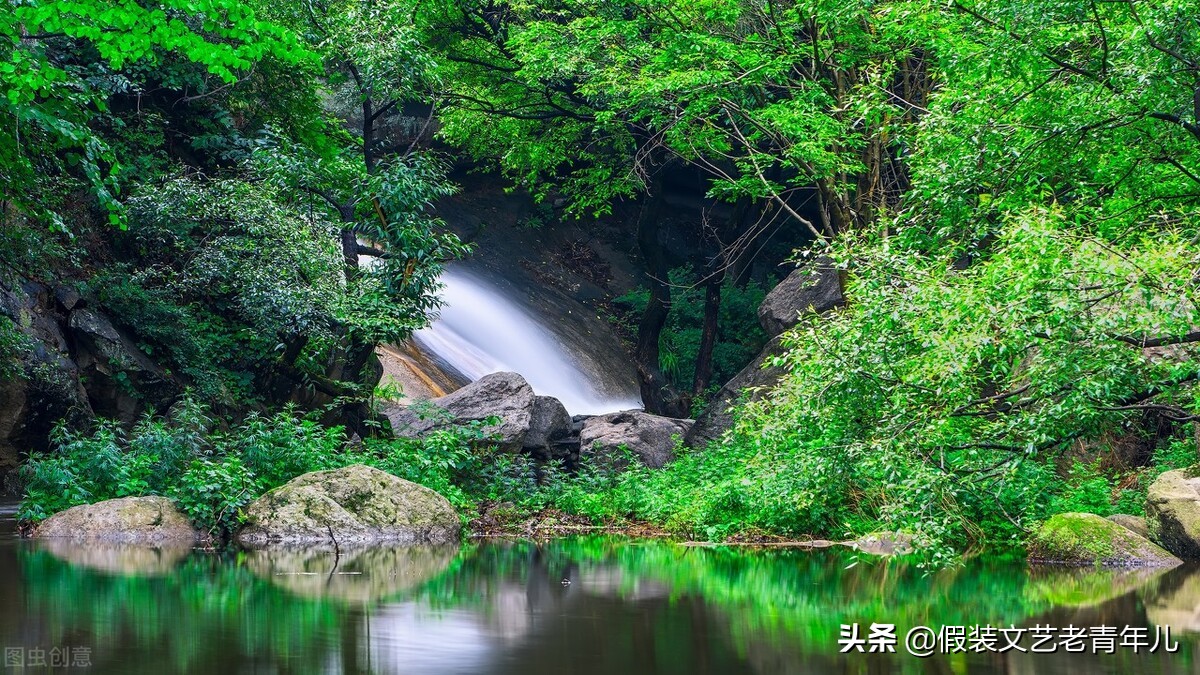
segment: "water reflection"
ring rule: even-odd
[[[445,570],[458,552],[457,548],[421,546],[380,546],[336,549],[331,547],[289,548],[270,548],[243,552],[242,562],[253,574],[297,595],[312,598],[327,598],[353,603],[364,603],[390,597],[425,583]]]
[[[1028,570],[1018,562],[974,561],[932,575],[902,561],[858,561],[847,551],[744,551],[598,538],[574,538],[545,543],[493,542],[466,545],[462,550],[390,547],[335,551],[316,549],[216,553],[193,550],[178,558],[65,550],[11,540],[0,543],[0,644],[27,646],[73,645],[90,647],[96,672],[264,672],[596,674],[681,673],[1195,673],[1194,652],[1200,629],[1200,574],[1193,567],[1153,572],[1102,570]],[[924,659],[892,654],[843,655],[837,650],[840,623],[896,623],[901,634],[914,625],[1172,625],[1182,645],[1177,654],[955,654]]]

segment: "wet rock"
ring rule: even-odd
[[[558,458],[562,454],[559,450],[563,442],[572,432],[572,419],[565,407],[558,399],[546,396],[536,396],[532,412],[529,429],[524,438],[523,445],[525,450],[540,459]]]
[[[114,499],[71,508],[51,516],[36,527],[33,536],[46,539],[57,538],[79,540],[99,540],[103,542],[152,545],[165,544],[191,544],[202,540],[203,536],[193,526],[188,517],[177,508],[172,500],[159,496],[143,496]]]
[[[1053,516],[1036,531],[1028,546],[1030,562],[1043,564],[1094,565],[1125,567],[1167,567],[1181,564],[1180,560],[1149,540],[1105,518],[1090,513],[1064,513]]]
[[[1200,559],[1200,478],[1192,468],[1165,472],[1150,485],[1147,492],[1146,518],[1151,538],[1179,557],[1191,560]]]
[[[693,420],[662,417],[639,411],[626,411],[591,417],[585,420],[580,435],[581,454],[605,457],[619,465],[623,462],[622,448],[628,448],[642,464],[652,468],[660,468],[673,459],[676,440],[685,436],[693,424]]]
[[[803,313],[823,313],[844,303],[840,272],[827,257],[819,257],[798,267],[768,293],[759,307],[758,314],[760,324],[771,337],[779,335],[796,324]]]
[[[700,448],[720,438],[734,424],[733,411],[735,404],[743,400],[758,400],[774,385],[778,382],[784,371],[782,367],[771,365],[770,360],[783,352],[777,336],[769,342],[755,359],[730,380],[722,386],[685,436],[684,443],[690,447]]]
[[[1150,536],[1148,525],[1145,518],[1141,517],[1123,514],[1115,514],[1107,517],[1107,519],[1141,536],[1149,538]]]
[[[457,513],[446,499],[432,490],[364,465],[354,465],[340,469],[304,474],[259,498],[247,507],[245,525],[237,537],[238,542],[248,547],[260,547],[274,544],[356,544],[385,542],[403,544],[429,543],[434,544],[452,543],[458,540],[461,525]]]
[[[493,435],[502,450],[512,452],[521,450],[531,426],[536,398],[531,387],[519,374],[510,372],[491,373],[446,396],[431,400],[426,404],[407,406],[394,405],[384,410],[397,436],[414,437],[457,423],[486,420],[490,417],[498,417],[500,423],[484,428],[485,432]]]

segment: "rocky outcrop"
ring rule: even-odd
[[[262,496],[247,507],[245,525],[237,536],[238,542],[251,548],[277,544],[361,544],[365,543],[434,544],[450,543],[458,540],[461,523],[455,510],[444,497],[427,488],[364,465],[354,465],[340,469],[304,474]]]
[[[131,424],[145,409],[145,401],[164,402],[175,398],[182,393],[182,388],[143,352],[132,339],[117,329],[107,317],[87,308],[71,311],[67,323],[75,348],[75,360],[88,386],[88,394],[94,411],[100,415]]]
[[[797,268],[766,295],[758,310],[759,321],[764,330],[772,337],[777,336],[796,324],[803,313],[822,313],[845,303],[840,272],[827,257],[819,257]]]
[[[1062,513],[1051,517],[1035,533],[1028,546],[1030,562],[1044,564],[1081,565],[1096,565],[1122,567],[1167,567],[1181,564],[1181,560],[1149,540],[1105,518],[1090,513]]]
[[[529,384],[517,373],[502,372],[490,374],[446,396],[435,399],[427,403],[410,406],[395,406],[384,410],[397,436],[415,437],[452,424],[486,420],[491,417],[499,418],[499,423],[485,428],[486,432],[492,435],[502,450],[516,452],[526,446],[525,439],[531,428],[536,398]]]
[[[186,515],[179,511],[172,500],[159,496],[145,496],[114,499],[86,505],[76,506],[51,516],[36,527],[33,536],[37,538],[57,538],[79,540],[96,540],[105,542],[148,545],[189,544],[203,540]]]
[[[0,475],[17,466],[21,452],[46,449],[50,430],[62,419],[74,427],[91,418],[92,410],[86,393],[81,383],[79,368],[70,357],[68,340],[59,323],[60,306],[56,305],[56,294],[44,285],[30,282],[10,288],[0,286],[0,313],[9,319],[22,340],[15,362],[3,364],[4,373],[0,378]],[[61,294],[74,306],[79,301],[64,289]]]
[[[660,468],[673,459],[676,440],[685,436],[693,424],[692,420],[662,417],[639,411],[627,411],[592,417],[585,420],[580,435],[580,454],[603,457],[619,465],[623,463],[622,448],[627,448],[643,464],[652,468]]]
[[[1165,472],[1152,483],[1147,491],[1146,518],[1151,538],[1176,555],[1189,560],[1200,559],[1200,478],[1192,468]]]
[[[766,295],[758,310],[759,321],[771,339],[756,358],[720,388],[685,438],[685,444],[698,449],[720,438],[733,424],[733,409],[739,402],[756,400],[777,383],[784,372],[782,367],[771,365],[772,359],[784,353],[778,336],[798,322],[801,315],[807,313],[824,313],[845,303],[840,271],[834,267],[828,258],[820,257],[797,268]]]
[[[704,411],[697,419],[686,435],[684,441],[690,447],[702,448],[710,442],[717,440],[734,424],[733,411],[735,405],[743,400],[753,401],[759,399],[774,385],[778,382],[784,371],[782,367],[771,365],[769,361],[783,352],[778,337],[772,339],[754,360],[720,388]]]

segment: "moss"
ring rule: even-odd
[[[1171,555],[1148,540],[1107,519],[1088,513],[1066,513],[1055,515],[1043,524],[1034,535],[1029,547],[1031,561],[1039,562],[1067,564],[1086,564],[1132,566],[1153,566],[1174,564],[1178,562]]]

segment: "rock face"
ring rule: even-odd
[[[824,313],[845,303],[840,274],[828,258],[820,257],[798,268],[767,294],[758,310],[759,323],[772,338],[756,358],[721,388],[686,436],[685,443],[690,447],[701,448],[722,436],[733,424],[731,409],[745,395],[747,400],[756,400],[767,390],[776,384],[783,373],[783,368],[765,365],[774,357],[783,353],[778,336],[796,324],[803,313]]]
[[[501,449],[512,452],[521,450],[526,444],[526,436],[530,431],[535,410],[535,396],[529,384],[517,373],[501,372],[490,374],[448,395],[429,401],[434,409],[428,409],[423,406],[395,406],[385,412],[396,435],[414,437],[456,422],[481,421],[493,416],[499,418],[499,424],[484,429],[496,436]]]
[[[1121,514],[1115,514],[1107,517],[1107,519],[1141,536],[1148,538],[1150,537],[1149,528],[1145,518],[1136,516]]]
[[[1122,567],[1166,567],[1182,564],[1180,560],[1149,540],[1103,517],[1086,513],[1064,513],[1053,516],[1040,527],[1029,544],[1029,558],[1032,563],[1075,565],[1098,565]]]
[[[304,474],[254,501],[246,510],[246,524],[237,537],[238,542],[251,548],[275,544],[332,544],[388,543],[409,544],[423,543],[442,544],[457,541],[461,525],[457,513],[446,499],[432,490],[364,465],[354,465],[340,469]]]
[[[96,414],[130,423],[144,411],[144,400],[164,401],[173,399],[183,392],[180,386],[164,373],[130,338],[122,333],[103,315],[88,309],[78,309],[70,313],[67,324],[76,347],[75,361],[88,384],[88,392]]]
[[[22,350],[17,363],[11,365],[12,372],[0,374],[0,475],[16,467],[21,452],[32,450],[45,450],[50,430],[62,418],[73,426],[91,418],[92,411],[87,394],[81,384],[79,368],[70,357],[67,338],[60,325],[55,295],[47,286],[29,282],[11,288],[0,286],[0,315],[7,317],[26,342],[27,350]]]
[[[758,310],[759,321],[765,331],[773,338],[796,324],[803,313],[823,313],[844,303],[844,299],[839,271],[828,258],[820,257],[794,270],[765,297]]]
[[[730,380],[722,386],[703,413],[699,416],[685,437],[685,444],[691,447],[701,448],[710,442],[719,439],[733,424],[732,408],[745,395],[747,400],[756,400],[762,396],[764,392],[778,382],[784,371],[781,367],[766,365],[769,360],[783,352],[777,336],[771,340],[757,357]]]
[[[35,538],[61,538],[147,545],[176,544],[193,544],[203,537],[192,525],[188,517],[178,510],[169,498],[157,496],[121,498],[73,507],[52,516],[38,525],[34,532]]]
[[[639,411],[626,411],[588,418],[584,423],[580,435],[580,450],[583,455],[592,454],[610,458],[619,463],[621,446],[625,446],[645,465],[652,468],[660,468],[674,458],[675,437],[684,437],[693,425],[692,420],[661,417]]]
[[[1200,476],[1193,475],[1193,469],[1182,469],[1164,473],[1152,483],[1147,492],[1146,519],[1151,538],[1173,553],[1185,559],[1200,559]]]

